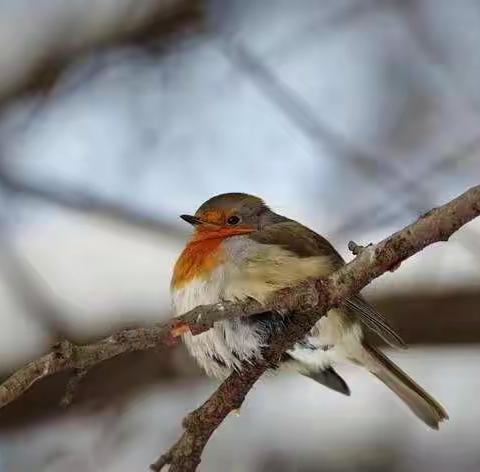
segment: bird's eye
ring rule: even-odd
[[[232,216],[231,216],[227,219],[227,223],[230,225],[235,225],[239,223],[240,222],[240,218],[238,216],[234,215]]]

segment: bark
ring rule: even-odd
[[[194,471],[200,462],[204,447],[215,430],[232,410],[238,409],[254,384],[265,371],[278,363],[283,352],[304,336],[329,309],[340,304],[343,299],[359,291],[374,279],[386,272],[397,269],[401,262],[433,243],[447,240],[454,232],[480,214],[480,186],[476,186],[448,203],[425,214],[415,222],[375,245],[360,247],[352,243],[350,247],[358,254],[355,259],[327,278],[319,280],[309,280],[297,286],[277,292],[268,304],[261,305],[253,300],[218,303],[214,305],[199,307],[177,318],[152,327],[123,330],[93,344],[77,345],[67,340],[58,343],[52,351],[39,359],[32,361],[9,377],[0,387],[0,407],[16,399],[38,380],[57,372],[71,370],[82,375],[94,366],[106,360],[127,352],[140,351],[176,344],[180,335],[188,329],[195,334],[206,331],[217,321],[232,317],[247,316],[266,310],[281,310],[296,314],[265,350],[263,359],[254,366],[232,374],[204,404],[185,418],[183,423],[185,430],[178,442],[151,467],[159,472],[166,464],[170,465],[170,471]],[[66,394],[70,396],[74,393],[70,391]]]

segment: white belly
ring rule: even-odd
[[[239,319],[218,322],[208,331],[195,336],[190,333],[183,334],[183,339],[189,351],[208,375],[223,379],[234,369],[240,369],[242,362],[260,357],[262,344],[262,335],[254,326]],[[222,299],[224,276],[223,272],[217,271],[211,277],[208,282],[200,279],[194,279],[179,289],[172,291],[172,301],[176,316],[180,315],[200,305],[206,305],[216,303]]]

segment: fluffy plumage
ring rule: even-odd
[[[326,276],[344,264],[343,259],[326,239],[298,223],[273,212],[257,197],[236,193],[217,196],[204,203],[193,217],[188,217],[195,226],[195,233],[176,263],[171,288],[173,305],[177,316],[199,305],[210,304],[223,300],[240,300],[248,296],[264,303],[274,292],[286,287],[293,286],[306,279]],[[326,386],[345,394],[350,394],[347,384],[332,368],[339,361],[361,364],[395,392],[420,419],[433,428],[448,417],[444,409],[418,385],[382,354],[364,341],[363,328],[371,329],[392,345],[405,347],[403,342],[383,317],[360,296],[350,297],[342,308],[331,310],[319,320],[307,337],[285,354],[284,366],[292,368]],[[189,350],[208,374],[222,379],[234,369],[241,369],[262,355],[262,349],[269,341],[270,336],[278,329],[289,315],[267,312],[250,318],[226,320],[218,323],[210,330],[197,336],[185,333],[184,340]]]

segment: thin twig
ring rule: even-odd
[[[415,178],[399,179],[388,189],[388,195],[396,198],[386,207],[384,199],[373,202],[361,210],[356,210],[344,218],[344,222],[329,233],[332,239],[341,239],[355,233],[365,230],[377,229],[390,225],[400,217],[409,201],[412,205],[419,206],[415,202],[418,196],[415,190],[419,181],[430,181],[436,177],[443,175],[454,165],[459,165],[460,162],[470,159],[477,154],[480,148],[480,134],[461,146],[448,151],[433,162],[427,163],[421,168],[416,168]],[[424,206],[422,211],[430,206],[427,202],[428,206]]]
[[[12,237],[8,233],[7,225],[4,221],[0,221],[0,260],[1,264],[0,269],[5,275],[4,279],[12,294],[31,316],[38,323],[48,332],[52,339],[57,339],[70,338],[70,331],[67,324],[64,319],[61,311],[47,293],[47,287],[42,282],[28,262],[29,261],[18,252]]]
[[[92,193],[86,189],[63,185],[57,181],[34,181],[21,178],[6,170],[3,162],[0,167],[0,186],[15,196],[25,197],[53,205],[104,218],[113,222],[151,231],[156,234],[175,239],[182,239],[186,233],[182,231],[180,226],[147,213],[131,206],[125,205]]]
[[[349,241],[348,245],[348,249],[352,252],[352,254],[356,256],[360,255],[363,250],[372,245],[370,242],[370,244],[366,246],[358,245],[353,241]]]
[[[66,387],[64,395],[61,401],[61,406],[65,408],[70,406],[74,399],[78,389],[81,382],[88,372],[88,370],[84,369],[75,369],[72,375],[69,379]]]
[[[30,60],[24,59],[25,67],[19,68],[19,73],[11,75],[14,80],[0,84],[0,109],[28,94],[48,93],[58,82],[61,76],[76,60],[90,53],[128,44],[139,44],[145,48],[152,44],[191,29],[199,29],[202,23],[203,14],[202,3],[197,0],[158,0],[154,2],[145,2],[140,9],[137,1],[127,5],[123,2],[104,17],[98,18],[98,27],[103,24],[103,28],[91,28],[88,35],[88,16],[78,14],[76,31],[70,35],[69,40],[65,41],[60,34],[45,43],[45,49],[38,53],[32,53]],[[42,31],[41,36],[48,32]]]

